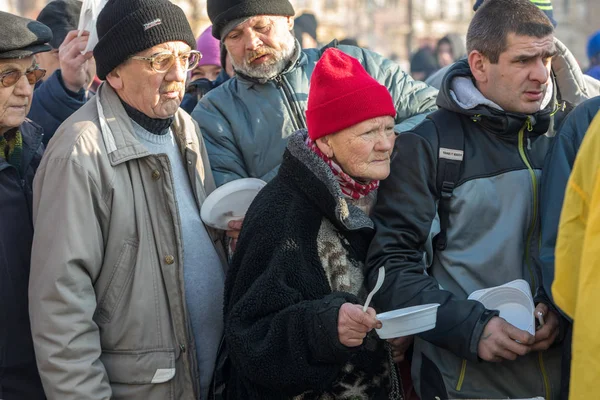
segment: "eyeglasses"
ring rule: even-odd
[[[4,73],[0,74],[0,84],[4,87],[10,87],[16,84],[20,80],[23,75],[25,75],[29,83],[29,84],[33,85],[43,78],[46,73],[45,69],[36,68],[23,72],[19,70],[11,70]]]
[[[187,71],[193,70],[195,68],[202,57],[201,52],[194,50],[176,56],[169,52],[162,52],[150,57],[132,56],[131,59],[146,61],[150,62],[151,66],[156,72],[161,73],[167,72],[173,65],[176,59],[177,59],[182,67]]]

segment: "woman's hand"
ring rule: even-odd
[[[339,340],[344,346],[351,347],[356,347],[361,345],[368,332],[375,328],[379,328],[383,325],[376,318],[376,313],[374,309],[369,307],[366,312],[362,312],[362,306],[350,303],[344,303],[340,308],[338,316],[338,336]]]

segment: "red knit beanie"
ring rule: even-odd
[[[387,88],[379,83],[368,74],[358,60],[334,48],[326,50],[316,65],[311,78],[306,115],[308,132],[312,140],[337,132],[372,118],[389,115],[395,117],[396,111],[392,98]]]

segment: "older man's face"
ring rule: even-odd
[[[235,27],[225,38],[224,42],[233,64],[235,70],[254,78],[271,79],[283,71],[294,51],[295,40],[290,31],[293,27],[293,21],[291,17],[271,16],[256,16]]]
[[[135,59],[130,59],[118,67],[107,76],[107,80],[124,102],[152,118],[163,119],[171,117],[176,113],[184,96],[187,71],[186,65],[178,58],[166,72],[157,72],[152,66],[150,61]],[[190,46],[183,42],[175,41],[161,44],[148,49],[137,54],[134,56],[151,58],[161,53],[170,53],[178,57],[187,53],[191,50]]]
[[[9,130],[22,124],[30,109],[33,95],[33,85],[29,83],[27,77],[23,75],[15,85],[5,87],[0,83],[0,136]],[[0,60],[0,76],[11,71],[20,71],[24,73],[32,68],[35,64],[34,56],[30,56],[22,59],[16,59]]]

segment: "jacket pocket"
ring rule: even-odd
[[[176,371],[175,364],[175,349],[161,349],[159,350],[137,351],[103,351],[100,359],[106,369],[112,391],[111,400],[173,400],[184,396],[176,395],[175,378]]]
[[[175,349],[165,349],[163,350],[133,351],[107,351],[103,350],[100,359],[106,370],[110,383],[135,384],[158,384],[167,382],[174,378],[176,372],[175,363]]]
[[[135,267],[135,260],[137,253],[138,243],[131,241],[125,241],[115,265],[113,269],[109,280],[101,295],[96,312],[96,316],[101,322],[108,323],[113,317],[115,309],[118,305],[121,299],[125,289],[129,283]]]

